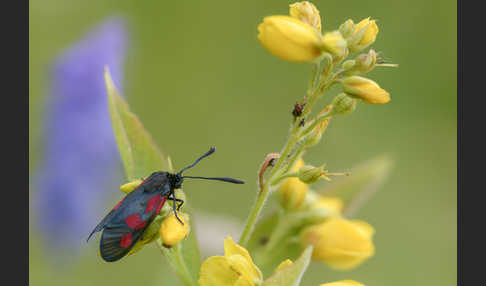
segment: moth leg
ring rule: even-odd
[[[181,203],[177,205],[177,210],[178,212],[184,203],[184,200],[179,199],[175,198],[176,199],[170,198],[167,199],[170,200],[174,201],[174,200],[179,203]]]
[[[178,217],[177,212],[179,210],[176,210],[176,202],[178,199],[176,198],[174,193],[172,192],[171,196],[173,197],[171,199],[170,194],[168,199],[172,200],[173,202],[173,210],[176,217],[183,226],[184,224],[180,218]]]

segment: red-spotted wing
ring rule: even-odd
[[[116,261],[125,256],[142,237],[147,227],[154,219],[167,199],[167,195],[170,191],[170,187],[167,183],[162,190],[152,191],[146,191],[143,187],[139,187],[126,196],[97,226],[92,233],[103,230],[102,236],[100,242],[100,252],[103,259],[109,262]]]

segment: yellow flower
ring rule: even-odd
[[[284,207],[288,209],[297,209],[301,207],[307,193],[308,189],[308,185],[300,180],[296,177],[292,178],[288,178],[280,185],[279,189],[281,196],[281,202]],[[295,172],[299,170],[304,165],[304,161],[300,158],[290,172]]]
[[[317,201],[311,206],[314,208],[323,208],[328,210],[334,215],[339,216],[341,213],[343,209],[343,202],[340,198],[334,197],[328,197],[322,196],[317,199]]]
[[[343,281],[339,281],[327,283],[322,284],[319,286],[364,286],[364,285],[356,281],[352,280],[341,280]]]
[[[305,23],[306,23],[315,28],[321,33],[321,18],[318,10],[315,5],[307,1],[302,2],[297,2],[290,5],[289,14],[293,17],[298,19]]]
[[[120,190],[126,194],[128,194],[130,193],[138,187],[142,182],[142,180],[135,180],[120,186]]]
[[[372,104],[384,104],[390,101],[390,96],[388,92],[380,87],[377,83],[369,79],[363,77],[357,76],[351,76],[343,80],[343,91],[348,95],[362,99],[365,103]]]
[[[172,246],[176,244],[185,238],[188,234],[190,230],[189,219],[188,215],[178,212],[178,217],[182,220],[183,224],[180,223],[175,216],[174,213],[169,214],[162,222],[160,228],[160,235],[163,245],[168,247]]]
[[[371,20],[368,16],[368,18],[364,19],[357,24],[356,24],[354,28],[354,32],[350,40],[349,47],[352,52],[358,52],[372,44],[376,39],[379,30],[376,24],[375,20]]]
[[[350,220],[338,217],[332,217],[321,224],[312,226],[303,231],[302,237],[305,242],[314,245],[313,259],[323,261],[333,268],[343,270],[350,269],[355,267],[374,255],[374,245],[372,241],[372,237],[374,233],[373,227],[367,223],[362,221]]]
[[[246,249],[233,242],[232,237],[227,237],[224,242],[224,256],[214,256],[209,258],[204,261],[201,267],[199,283],[202,286],[251,286],[261,284],[263,279],[261,271],[258,268],[253,262],[251,257]]]
[[[322,44],[324,49],[334,55],[339,56],[343,55],[346,51],[347,43],[345,39],[344,39],[339,31],[332,31],[334,32],[329,32],[324,34],[321,41]]]
[[[258,27],[259,32],[258,37],[264,47],[273,54],[284,60],[292,62],[309,62],[319,57],[322,53],[319,47],[320,43],[320,34],[311,26],[295,18],[288,16],[275,15],[273,16],[265,17],[263,22]]]

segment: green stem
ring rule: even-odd
[[[291,173],[287,173],[278,177],[273,181],[269,184],[272,186],[276,185],[283,180],[287,178],[296,177],[298,177],[298,172],[295,172]]]
[[[262,210],[265,203],[271,192],[270,182],[273,182],[280,174],[282,166],[287,159],[294,160],[294,158],[287,158],[297,142],[302,138],[299,133],[300,129],[300,119],[305,119],[308,114],[310,113],[315,102],[332,82],[333,76],[325,75],[320,78],[318,86],[314,90],[315,81],[319,73],[319,66],[316,65],[309,89],[308,91],[309,97],[303,110],[301,116],[292,122],[292,124],[289,137],[282,150],[278,159],[272,169],[267,179],[261,186],[257,199],[250,212],[250,214],[246,223],[239,241],[240,246],[246,247],[255,226],[257,220]]]
[[[308,134],[310,132],[318,125],[324,121],[326,119],[330,117],[335,114],[334,113],[332,109],[322,114],[315,118],[313,122],[302,131],[300,132],[300,136],[304,136]]]
[[[198,286],[197,282],[193,280],[192,276],[184,260],[179,243],[174,245],[172,249],[168,249],[163,246],[159,239],[156,244],[157,244],[162,253],[166,254],[170,264],[176,272],[178,276],[186,286]]]

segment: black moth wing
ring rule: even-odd
[[[143,185],[143,181],[137,188],[127,195],[109,212],[95,228],[90,234],[87,240],[88,241],[94,233],[98,232],[104,229],[107,224],[119,213],[129,205],[136,199],[137,194],[138,194],[144,191]]]
[[[106,215],[90,234],[87,240],[88,241],[94,233],[98,232],[104,229],[109,222],[111,221],[129,205],[136,201],[139,195],[144,192],[148,193],[155,192],[161,187],[159,186],[165,186],[168,182],[167,175],[169,174],[165,172],[154,172],[131,192],[127,195]]]
[[[143,236],[144,232],[157,215],[171,191],[169,183],[163,185],[162,189],[156,190],[148,188],[138,188],[125,197],[121,205],[114,211],[103,227],[103,231],[100,242],[100,253],[103,259],[109,262],[116,261],[124,257]]]

